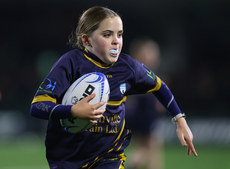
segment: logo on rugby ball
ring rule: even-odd
[[[67,90],[63,97],[62,102],[63,105],[73,105],[80,101],[82,99],[94,93],[97,95],[93,98],[93,99],[89,101],[89,104],[95,104],[103,100],[107,102],[99,108],[105,108],[109,98],[110,90],[108,80],[104,74],[99,72],[93,72],[84,75],[77,79]],[[92,123],[88,120],[75,117],[74,118],[70,118],[60,119],[60,122],[64,130],[69,133],[75,133],[84,131],[91,127]]]

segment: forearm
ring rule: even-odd
[[[182,113],[173,95],[170,90],[163,81],[161,84],[161,85],[160,89],[157,91],[153,92],[153,93],[162,104],[168,111],[172,117],[175,117],[177,114]]]
[[[198,156],[194,147],[193,142],[193,135],[189,127],[188,126],[183,114],[182,113],[175,100],[171,92],[167,86],[162,82],[159,90],[153,92],[158,99],[165,107],[171,115],[173,117],[173,121],[175,121],[177,125],[177,134],[180,141],[183,146],[187,146],[188,147],[187,150],[188,155],[192,154],[191,153],[191,152],[196,156]]]
[[[37,118],[49,120],[50,119],[55,119],[68,118],[72,117],[71,108],[73,106],[69,105],[66,105],[56,104],[52,102],[48,101],[43,101],[41,102],[37,102],[32,104],[30,109],[30,113],[32,116]]]

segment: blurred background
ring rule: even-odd
[[[230,0],[224,0],[144,0],[140,1],[134,0],[117,1],[107,0],[51,0],[47,1],[43,0],[0,0],[0,131],[0,169],[28,169],[48,168],[45,158],[45,149],[43,144],[47,122],[30,117],[29,110],[32,99],[38,87],[52,66],[63,53],[71,49],[67,44],[69,35],[75,28],[79,17],[83,11],[95,5],[100,5],[108,7],[119,13],[123,20],[124,26],[124,41],[123,52],[128,53],[129,43],[138,36],[146,36],[156,41],[160,48],[161,61],[160,66],[156,73],[166,81],[182,110],[186,113],[188,122],[193,132],[195,145],[200,156],[196,158],[186,156],[186,150],[181,147],[176,136],[175,127],[170,121],[170,116],[166,114],[162,117],[158,126],[164,141],[165,169],[174,168],[199,168],[203,165],[210,169],[230,169],[230,145],[230,116],[229,111],[230,63],[229,59],[230,53],[229,47],[230,41]],[[131,145],[127,151],[131,152],[135,145]]]

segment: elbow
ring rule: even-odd
[[[37,103],[33,103],[30,108],[30,115],[33,117],[41,119],[48,120],[49,118],[49,106],[44,104],[43,102],[35,102]]]
[[[37,117],[37,115],[36,111],[37,113],[36,108],[36,103],[32,104],[31,103],[30,111],[30,115],[33,117]]]

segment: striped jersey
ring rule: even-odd
[[[69,169],[76,168],[86,168],[93,164],[98,159],[102,158],[110,153],[113,154],[121,154],[130,141],[131,135],[131,131],[126,127],[125,120],[125,102],[128,95],[137,94],[141,94],[153,92],[166,107],[173,116],[181,112],[180,110],[175,102],[171,93],[164,83],[149,69],[143,64],[133,59],[128,55],[121,53],[117,61],[113,64],[109,66],[103,63],[100,59],[90,52],[86,50],[73,49],[65,54],[56,62],[47,76],[41,84],[38,89],[33,100],[31,108],[31,114],[36,117],[48,120],[48,124],[45,145],[46,143],[46,156],[51,167],[52,166],[64,166]],[[110,87],[110,93],[109,100],[102,118],[98,120],[98,123],[93,125],[84,132],[76,133],[69,133],[60,125],[60,119],[65,118],[71,118],[71,106],[67,106],[61,105],[62,99],[65,93],[71,84],[80,77],[91,72],[101,72],[107,77]],[[144,114],[139,115],[144,116]]]

